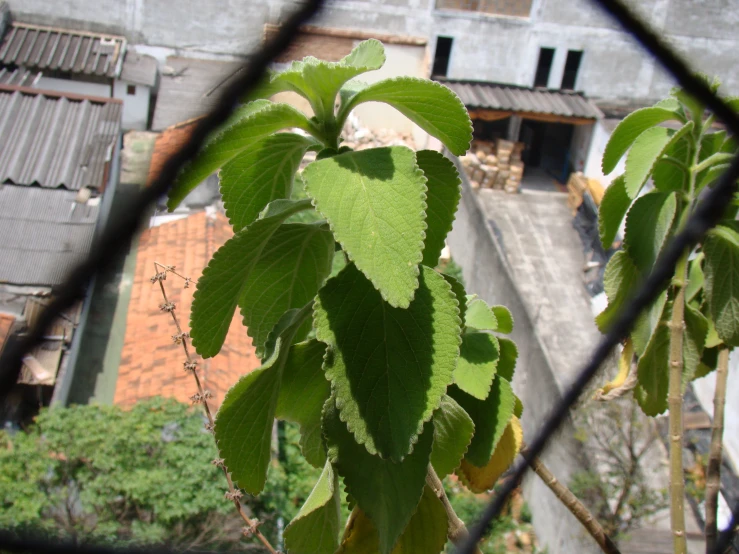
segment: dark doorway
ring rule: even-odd
[[[432,70],[432,76],[446,77],[448,70],[453,40],[451,37],[447,37],[439,36],[437,40],[434,62]]]
[[[566,182],[571,169],[570,154],[570,148],[573,132],[573,125],[524,120],[521,125],[520,141],[527,144],[522,154],[522,159],[527,167],[540,168],[562,183]]]
[[[499,138],[504,139],[508,139],[508,132],[510,117],[493,121],[486,121],[477,119],[473,121],[473,134],[474,138],[482,140],[492,141]]]
[[[540,48],[540,50],[537,68],[534,80],[534,87],[547,87],[555,50],[552,48]]]

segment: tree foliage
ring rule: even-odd
[[[520,427],[514,413],[517,402],[510,385],[517,353],[510,340],[504,346],[491,332],[512,332],[513,322],[508,310],[466,295],[462,284],[435,270],[460,197],[460,178],[452,161],[438,152],[395,146],[356,151],[341,144],[340,130],[352,109],[365,102],[385,102],[442,142],[453,155],[467,151],[473,131],[469,117],[457,95],[440,84],[408,76],[365,85],[354,78],[382,66],[386,58],[378,40],[364,41],[340,62],[325,62],[309,57],[270,77],[224,129],[213,135],[201,153],[181,175],[168,203],[171,209],[206,175],[220,168],[224,204],[236,235],[215,253],[197,286],[190,319],[193,344],[203,358],[218,354],[235,309],[239,309],[262,358],[262,367],[238,381],[227,395],[214,423],[218,448],[237,485],[256,495],[267,481],[271,430],[274,417],[299,422],[304,457],[322,472],[309,499],[285,531],[286,549],[295,554],[374,552],[440,552],[446,539],[420,531],[445,525],[440,501],[424,487],[431,463],[442,475],[458,469],[460,477],[476,474],[474,490],[490,489],[521,447]],[[314,117],[266,99],[280,90],[296,92],[310,103]],[[344,489],[355,509],[341,540],[336,508]],[[306,151],[316,151],[316,160],[297,170]],[[345,268],[329,279],[335,258],[346,260]],[[457,424],[462,434],[449,432]]]

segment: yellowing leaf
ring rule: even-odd
[[[596,398],[622,386],[625,382],[630,372],[631,364],[634,352],[632,340],[631,339],[627,339],[620,357],[618,364],[619,371],[614,379],[606,384],[596,392]]]
[[[500,477],[511,465],[522,448],[523,438],[523,430],[519,419],[513,416],[505,430],[488,464],[481,468],[463,460],[457,474],[471,491],[475,493],[482,493],[491,489]]]

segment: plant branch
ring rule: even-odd
[[[436,495],[441,501],[447,514],[448,526],[447,536],[454,545],[458,547],[465,543],[469,533],[465,524],[457,515],[446,494],[442,483],[434,469],[429,465],[426,479],[426,483],[430,486]],[[479,546],[475,546],[474,554],[481,554]]]
[[[668,394],[669,418],[669,436],[671,523],[675,554],[686,554],[687,548],[685,533],[684,494],[684,479],[682,453],[683,431],[682,415],[683,411],[682,386],[685,289],[687,273],[688,252],[686,250],[678,262],[673,283],[676,293],[669,325],[670,331],[669,385]]]
[[[728,370],[729,350],[728,346],[722,345],[719,351],[716,379],[712,433],[709,458],[707,466],[705,506],[705,522],[706,552],[710,554],[714,548],[718,537],[717,518],[718,497],[720,488],[720,477],[722,458],[722,438],[724,426],[724,413]]]
[[[202,403],[205,414],[208,420],[207,428],[213,433],[214,427],[214,419],[208,401],[211,395],[209,391],[204,389],[196,369],[197,363],[193,359],[190,353],[187,342],[189,335],[183,332],[175,311],[175,305],[169,301],[163,282],[166,278],[166,273],[171,273],[183,279],[187,288],[192,280],[175,272],[175,267],[154,262],[156,273],[151,280],[159,283],[164,302],[161,307],[162,311],[168,311],[171,315],[178,333],[172,337],[174,341],[182,345],[186,360],[184,367],[193,375],[197,389],[197,394],[190,398],[196,403]],[[222,459],[216,459],[213,463],[221,467],[228,485],[228,491],[225,496],[232,501],[239,515],[246,525],[242,530],[243,534],[248,537],[253,536],[257,538],[271,554],[278,554],[267,539],[258,529],[259,521],[248,517],[243,508],[240,501],[242,494],[234,485],[227,468]]]
[[[534,471],[554,494],[559,501],[575,516],[606,554],[620,554],[620,551],[607,535],[598,521],[584,505],[564,484],[559,481],[538,457],[533,457],[529,465]],[[525,447],[521,453],[525,455]]]

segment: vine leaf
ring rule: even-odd
[[[700,252],[694,259],[690,261],[688,280],[685,293],[686,302],[692,301],[705,286],[705,278],[702,266],[705,256],[703,252]]]
[[[497,327],[496,331],[501,333],[508,334],[513,333],[514,323],[513,316],[507,307],[500,305],[495,305],[490,307],[497,320]]]
[[[711,319],[718,335],[725,344],[732,347],[739,346],[739,234],[734,229],[724,226],[720,226],[710,231],[704,245],[705,261],[705,285]]]
[[[457,402],[449,396],[445,394],[439,407],[434,414],[433,418],[434,434],[433,445],[430,460],[433,467],[440,479],[453,472],[459,465],[466,452],[474,434],[475,427],[471,418]]]
[[[271,237],[248,273],[241,276],[243,280],[238,300],[243,322],[259,356],[263,355],[265,343],[271,330],[285,311],[303,306],[313,298],[331,271],[334,249],[333,237],[327,225],[319,223],[309,224],[292,223],[280,225]],[[253,246],[247,243],[246,249]]]
[[[460,320],[465,322],[467,298],[464,286],[456,279],[446,274],[442,273],[442,277],[450,284],[453,293],[457,300]]]
[[[452,379],[459,352],[460,326],[456,300],[447,281],[432,269],[422,266],[420,285],[414,300],[407,309],[394,308],[382,301],[380,294],[352,263],[325,284],[319,293],[315,304],[314,323],[318,339],[330,346],[324,364],[326,375],[331,381],[341,415],[358,442],[366,446],[368,452],[400,461],[409,453],[425,422],[430,419]]]
[[[451,230],[458,204],[461,197],[461,180],[454,164],[445,156],[437,152],[429,150],[422,150],[416,153],[418,165],[423,172],[427,179],[427,201],[426,218],[427,228],[422,263],[429,267],[435,267],[445,243],[446,236]]]
[[[324,408],[323,427],[328,449],[328,456],[339,474],[343,477],[346,489],[357,504],[371,519],[378,533],[381,553],[390,552],[415,511],[423,492],[433,440],[433,426],[431,422],[427,423],[412,452],[400,464],[370,454],[361,444],[357,444],[340,417],[331,397]]]
[[[279,200],[269,204],[261,218],[238,233],[217,250],[198,281],[191,312],[191,329],[192,343],[198,354],[205,358],[212,357],[220,351],[228,331],[235,310],[245,284],[251,272],[258,264],[263,251],[267,248],[269,241],[285,219],[302,210],[310,208],[310,202],[306,200],[298,201]]]
[[[691,381],[698,370],[701,360],[706,341],[708,330],[708,320],[699,310],[687,302],[685,306],[684,318],[685,328],[683,334],[683,377],[682,381],[684,387]]]
[[[499,354],[499,360],[497,366],[497,375],[509,382],[512,382],[518,355],[518,350],[516,345],[512,340],[498,336]]]
[[[497,338],[491,334],[478,332],[468,332],[463,335],[459,359],[454,374],[454,383],[463,391],[480,400],[484,400],[488,395],[494,379],[499,358],[499,347]]]
[[[449,394],[464,409],[474,422],[475,432],[467,452],[465,459],[469,463],[482,467],[488,463],[513,413],[515,402],[515,396],[509,382],[497,376],[493,382],[490,392],[485,400],[480,400],[465,393],[455,386],[449,387]]]
[[[311,493],[298,513],[285,530],[284,535],[285,545],[289,554],[334,554],[339,545],[339,534],[341,523],[341,505],[338,482],[337,478],[330,463],[326,462],[323,471]]]
[[[631,204],[632,200],[626,192],[625,183],[625,179],[622,174],[614,180],[607,188],[600,205],[598,222],[599,224],[599,234],[604,250],[607,250],[611,248],[623,220]]]
[[[282,198],[290,198],[294,177],[304,154],[310,146],[316,144],[314,140],[292,133],[281,133],[258,140],[249,148],[224,165],[219,174],[221,192],[227,216],[235,233],[254,221],[265,206],[274,200]]]
[[[675,132],[663,127],[654,127],[646,130],[635,140],[626,160],[626,169],[624,175],[626,192],[632,199],[636,197],[652,172],[656,163],[664,154],[671,144],[675,144],[691,131],[694,125],[692,120]]]
[[[330,394],[330,384],[324,375],[322,366],[326,345],[314,339],[291,346],[284,366],[281,386],[276,409],[276,418],[298,423],[301,428],[300,446],[304,456],[311,465],[319,468],[325,463],[326,457],[321,436],[321,418],[323,407]]]
[[[689,165],[690,147],[689,141],[685,140],[680,140],[676,142],[672,141],[666,148],[663,155],[655,164],[651,175],[655,188],[663,192],[680,191],[686,186],[688,177],[687,165]]]
[[[635,391],[635,397],[646,415],[654,417],[664,412],[667,408],[670,351],[669,353],[670,333],[668,327],[662,322],[653,334],[643,355],[639,358],[637,368],[638,387]]]
[[[629,211],[626,220],[626,227],[624,241],[624,247],[639,270],[644,274],[648,274],[651,270],[669,235],[677,211],[677,202],[675,193],[650,192],[637,199]]]
[[[468,150],[472,137],[472,126],[467,109],[455,93],[440,83],[413,77],[398,77],[380,81],[371,85],[355,94],[339,114],[339,121],[343,121],[351,110],[361,102],[382,102],[390,105],[431,135],[439,139],[454,155],[461,156]]]
[[[332,113],[337,94],[344,83],[363,73],[379,69],[384,65],[386,59],[383,44],[374,38],[360,43],[346,56],[338,62],[328,62],[309,56],[300,61],[294,61],[285,71],[271,74],[269,79],[258,92],[259,97],[268,97],[283,91],[293,91],[305,97],[310,103],[317,115],[325,117]]]
[[[673,111],[659,107],[650,107],[634,111],[620,122],[612,133],[605,149],[602,164],[603,174],[608,175],[613,171],[621,158],[641,134],[648,129],[668,120],[679,120],[678,115]]]
[[[228,126],[210,137],[195,159],[184,167],[168,194],[167,208],[172,212],[196,186],[238,154],[248,149],[261,138],[284,129],[296,127],[309,132],[313,130],[311,124],[304,114],[287,104],[270,102],[265,100],[258,100],[239,111]]]
[[[421,261],[425,227],[426,178],[416,164],[414,152],[406,147],[396,146],[348,152],[313,162],[302,172],[307,194],[313,199],[317,210],[328,220],[335,237],[349,257],[370,280],[392,306],[407,308],[418,285],[418,265]]]
[[[661,320],[667,300],[667,291],[666,289],[646,308],[645,308],[639,316],[632,331],[631,336],[634,344],[634,348],[638,356],[643,355],[654,332]]]
[[[416,510],[403,533],[393,549],[391,554],[438,554],[443,548],[447,539],[447,516],[440,499],[433,492],[431,488],[427,485],[424,489],[423,495]],[[351,516],[341,547],[336,554],[376,554],[379,549],[379,539],[377,531],[369,517],[359,508],[355,508]]]
[[[471,463],[467,459],[463,460],[457,474],[468,488],[475,493],[482,493],[491,489],[500,477],[511,465],[522,448],[523,442],[523,431],[519,419],[513,415],[507,424],[494,453],[483,467],[478,467]]]
[[[309,314],[310,303],[292,317],[290,322],[278,337],[273,352],[260,368],[242,377],[227,393],[216,417],[215,424],[215,437],[220,454],[229,470],[232,478],[239,488],[256,495],[263,489],[266,480],[271,451],[272,428],[277,406],[284,365],[287,359],[288,347],[303,321]]]
[[[639,273],[634,263],[625,251],[621,250],[613,255],[606,266],[604,276],[604,287],[609,303],[605,310],[595,318],[596,324],[601,332],[606,333],[639,280]]]
[[[498,322],[494,312],[486,302],[475,295],[472,295],[467,298],[467,307],[464,321],[467,328],[482,330],[497,330],[498,326]]]

